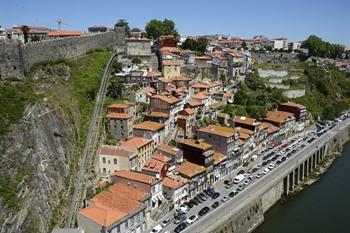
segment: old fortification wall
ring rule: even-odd
[[[116,28],[115,31],[79,37],[64,38],[60,39],[42,41],[23,45],[16,41],[0,41],[0,78],[5,79],[14,76],[20,79],[24,78],[24,72],[29,70],[32,65],[40,62],[57,60],[62,58],[67,59],[80,56],[92,50],[101,49],[106,47],[123,46],[125,42],[125,33],[124,28]]]

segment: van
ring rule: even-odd
[[[236,184],[240,183],[245,177],[245,175],[243,174],[239,174],[241,175],[237,175],[234,179],[233,182]]]

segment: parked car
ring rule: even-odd
[[[163,228],[167,226],[171,221],[170,219],[166,219],[162,221],[161,225]]]
[[[234,190],[233,191],[229,193],[229,197],[231,197],[231,198],[238,194],[238,192]]]
[[[199,216],[203,216],[207,213],[209,212],[209,207],[206,206],[202,208],[198,213]]]
[[[228,198],[230,197],[224,196],[221,201],[224,202],[225,202],[230,199]]]
[[[183,215],[177,215],[174,219],[173,223],[176,225],[186,220],[186,216],[182,214]]]
[[[263,171],[263,173],[264,175],[268,173],[270,170],[267,168],[266,167]]]
[[[151,233],[157,233],[161,232],[162,228],[163,227],[159,224],[157,225],[152,229]]]
[[[188,225],[184,222],[183,222],[177,226],[174,230],[175,233],[179,233],[183,231],[187,226]]]
[[[188,201],[194,205],[198,205],[199,203],[194,199],[190,199],[192,200]]]
[[[218,198],[220,195],[220,193],[219,192],[215,192],[212,197],[214,199]]]
[[[260,172],[256,174],[256,178],[260,178],[262,175]]]
[[[217,201],[212,204],[212,208],[214,208],[214,209],[218,207],[219,206],[219,202]]]
[[[198,203],[202,203],[203,201],[197,194],[194,198],[194,201],[195,199]]]
[[[240,170],[237,174],[238,175],[244,174],[246,172],[244,170]]]
[[[185,202],[184,204],[190,209],[194,206],[193,204],[189,202]]]
[[[238,187],[238,190],[241,191],[245,188],[245,185],[244,184],[240,184]]]
[[[268,165],[269,170],[270,169],[271,170],[275,168],[275,164],[271,163]]]
[[[193,215],[191,216],[185,221],[189,224],[191,224],[197,221],[198,220],[198,216],[197,215]]]
[[[230,178],[225,180],[224,181],[225,186],[226,185],[232,182],[232,179]]]

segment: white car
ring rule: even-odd
[[[271,163],[268,165],[268,169],[272,170],[273,169],[275,168],[275,164]]]
[[[193,215],[191,216],[185,221],[189,224],[191,224],[197,221],[198,220],[198,216],[197,215]]]
[[[161,232],[162,228],[163,227],[159,224],[157,225],[152,229],[151,233],[157,233]]]
[[[224,202],[225,202],[230,199],[228,198],[230,197],[224,196],[221,201]]]
[[[265,168],[262,173],[265,175],[266,174],[270,171],[269,168]]]
[[[256,178],[260,178],[262,175],[263,174],[260,173],[256,174]]]

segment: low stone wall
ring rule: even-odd
[[[291,90],[285,91],[282,93],[285,97],[293,99],[293,98],[297,98],[301,97],[305,95],[305,89],[301,89],[299,90]]]

